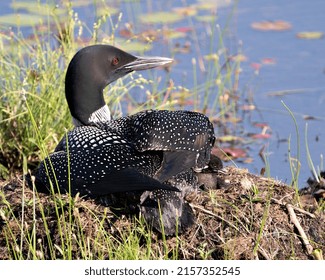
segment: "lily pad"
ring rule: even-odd
[[[151,42],[157,40],[161,35],[162,30],[156,30],[158,29],[150,28],[152,29],[147,29],[144,31],[138,34],[137,34],[136,38],[141,41],[144,42]]]
[[[228,142],[243,142],[243,139],[240,137],[232,135],[223,135],[225,136],[220,136],[218,137],[218,141],[223,143]]]
[[[197,14],[197,10],[196,8],[192,6],[187,6],[189,7],[177,7],[172,10],[174,11],[178,14],[185,16],[192,16]]]
[[[262,129],[267,128],[270,126],[266,123],[263,123],[257,122],[253,124],[255,127],[264,128]]]
[[[214,53],[206,55],[204,57],[205,60],[210,61],[219,61],[219,57],[218,54]]]
[[[253,22],[251,25],[252,28],[257,30],[264,31],[284,31],[288,30],[292,28],[292,25],[288,22],[281,20],[277,20],[275,21],[269,21]]]
[[[234,55],[230,57],[230,60],[237,62],[244,62],[248,60],[248,57],[242,54],[236,54],[238,55]]]
[[[244,111],[252,111],[256,109],[256,106],[253,104],[245,104],[241,106],[240,109]]]
[[[149,50],[152,49],[152,45],[143,43],[141,42],[135,41],[131,41],[133,42],[129,42],[121,44],[122,47],[123,45],[123,50],[129,52],[131,52],[144,53],[144,52]]]
[[[119,13],[119,9],[114,7],[110,7],[106,6],[107,7],[98,7],[97,10],[97,16],[106,16],[104,15],[111,16]]]
[[[231,147],[226,147],[222,148],[223,152],[229,157],[233,159],[242,158],[246,158],[247,156],[247,154],[245,150],[241,148]]]
[[[276,60],[273,58],[262,58],[261,61],[262,64],[267,65],[272,65],[276,64]]]
[[[140,18],[141,22],[149,24],[162,23],[173,23],[181,20],[185,17],[182,15],[178,14],[174,12],[155,12],[157,13],[143,14]]]
[[[33,14],[42,15],[49,15],[53,14],[58,15],[62,15],[66,13],[66,9],[58,7],[57,5],[52,5],[44,3],[35,3],[35,1],[31,2],[17,1],[13,1],[15,2],[11,3],[11,8],[16,10],[21,9],[25,10]]]
[[[64,0],[63,3],[67,6],[71,5],[73,7],[81,7],[88,6],[94,3],[94,1],[92,0],[76,0],[72,1],[68,0]]]
[[[192,32],[193,30],[193,28],[191,27],[179,27],[174,29],[176,30],[174,31],[185,33]]]
[[[200,9],[207,10],[212,10],[218,8],[223,8],[229,6],[234,1],[230,0],[198,0],[198,4],[196,4],[196,7]]]
[[[263,133],[259,134],[254,134],[250,136],[254,139],[269,139],[271,136],[271,134],[266,134],[268,133],[262,134]]]
[[[198,21],[207,22],[211,23],[216,21],[217,17],[216,15],[200,15],[202,16],[197,16],[195,17]]]
[[[303,115],[303,119],[306,120],[317,120],[317,118],[313,116],[307,115]]]
[[[259,71],[262,66],[262,64],[261,63],[253,62],[251,64],[250,62],[250,67],[254,69],[255,71]]]
[[[34,26],[41,23],[42,19],[44,18],[39,15],[25,14],[21,14],[11,13],[13,14],[8,14],[1,16],[0,17],[0,24],[6,25],[23,26],[27,27]]]
[[[108,44],[112,44],[122,49],[127,52],[134,52],[142,54],[147,51],[151,49],[152,49],[152,45],[147,43],[144,43],[137,41],[126,40],[122,38],[115,38],[114,41],[104,38],[102,42],[103,43]]]
[[[180,32],[175,30],[171,30],[167,29],[169,30],[164,30],[163,33],[164,37],[170,39],[175,39],[182,38],[186,37],[186,33]]]
[[[216,10],[217,8],[217,3],[209,2],[206,3],[202,2],[200,3],[199,3],[195,5],[197,9],[204,10]]]
[[[320,39],[324,37],[324,33],[323,32],[319,32],[316,31],[312,32],[300,32],[296,34],[296,37],[300,39]]]

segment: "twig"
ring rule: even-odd
[[[291,205],[292,208],[297,211],[303,214],[307,215],[312,218],[315,218],[315,215],[298,207]],[[286,206],[286,204],[285,204],[279,200],[274,198],[271,198],[271,201],[277,204],[284,206]]]
[[[312,245],[309,242],[309,240],[306,234],[300,224],[294,211],[294,209],[292,205],[290,204],[286,204],[286,207],[288,211],[290,218],[291,222],[294,224],[298,231],[300,235],[302,242],[306,248],[308,254],[311,255],[312,255],[313,249]]]
[[[239,231],[239,228],[238,228],[234,225],[225,219],[218,215],[197,205],[191,204],[190,205],[191,207],[199,210],[202,212],[214,217],[215,217],[223,221],[236,230]]]
[[[218,238],[223,244],[227,244],[226,243],[222,237],[217,233],[214,234],[218,237]]]

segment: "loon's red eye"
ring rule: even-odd
[[[116,57],[115,56],[112,60],[112,65],[114,66],[118,65],[119,61],[120,60]]]

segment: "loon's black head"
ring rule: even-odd
[[[74,56],[69,65],[66,74],[65,87],[66,97],[72,117],[79,123],[86,124],[92,122],[92,115],[105,106],[103,94],[103,89],[109,84],[121,77],[133,71],[145,70],[171,63],[173,59],[161,57],[140,57],[132,55],[117,48],[109,45],[94,45],[83,48]]]

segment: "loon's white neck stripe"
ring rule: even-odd
[[[103,123],[111,120],[111,114],[109,109],[107,105],[104,105],[104,106],[100,108],[91,114],[87,122],[87,124],[92,123]],[[81,126],[82,124],[80,121],[75,118],[73,118],[73,124],[76,126]]]
[[[99,122],[103,122],[110,121],[111,119],[111,114],[109,109],[107,105],[104,105],[104,106],[100,108],[91,114],[88,120],[89,122],[94,123]]]

